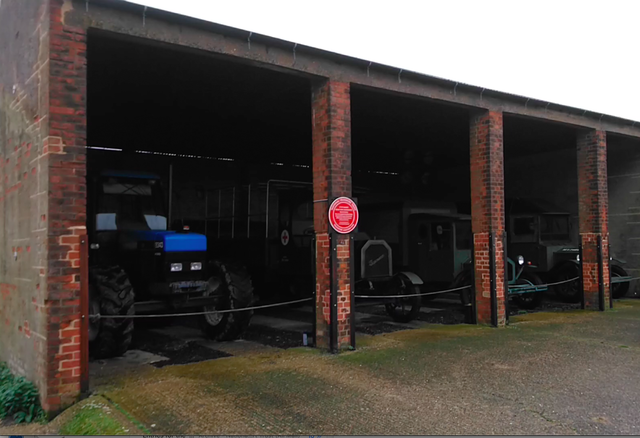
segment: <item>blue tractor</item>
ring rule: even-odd
[[[131,344],[134,325],[134,315],[194,312],[209,312],[200,316],[200,326],[208,338],[221,341],[236,339],[248,325],[251,317],[251,310],[218,313],[222,310],[248,308],[254,300],[252,282],[245,268],[240,265],[214,259],[208,254],[207,239],[204,235],[191,233],[187,230],[171,231],[167,229],[168,221],[161,181],[157,175],[138,172],[104,171],[89,182],[89,215],[88,226],[90,250],[89,325],[90,353],[96,359],[123,355]]]

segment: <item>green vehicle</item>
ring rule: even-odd
[[[522,254],[527,261],[528,267],[547,283],[555,283],[579,277],[580,273],[579,250],[578,246],[572,242],[570,214],[548,202],[536,199],[515,199],[507,201],[508,252],[512,254]],[[614,298],[620,298],[626,295],[629,289],[628,274],[621,266],[625,262],[611,257],[612,294]],[[569,302],[576,302],[580,300],[579,284],[577,280],[553,286],[555,293],[562,299]]]
[[[472,247],[471,216],[458,213],[456,204],[417,200],[384,200],[377,197],[369,201],[365,198],[359,199],[358,205],[361,212],[361,219],[359,228],[375,239],[383,239],[394,254],[394,272],[409,272],[418,277],[416,289],[422,292],[467,286],[472,284],[471,255]],[[541,279],[532,270],[532,265],[526,262],[524,256],[518,255],[515,262],[509,258],[509,295],[519,307],[529,309],[535,308],[539,305],[546,290]],[[470,305],[472,296],[471,289],[464,289],[459,292],[463,305]],[[424,297],[429,300],[437,295]]]

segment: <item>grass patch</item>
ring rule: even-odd
[[[529,322],[559,322],[566,323],[573,322],[578,323],[583,322],[584,318],[592,316],[592,312],[587,310],[575,309],[559,312],[539,312],[522,314],[510,316],[510,323]]]
[[[640,299],[635,299],[625,298],[627,299],[614,300],[614,309],[618,304],[620,307],[635,308],[640,308]]]
[[[91,399],[74,410],[73,416],[60,427],[60,435],[125,435],[134,434],[138,431],[131,431],[117,419],[113,412],[111,407],[105,402],[101,402],[99,398]]]
[[[120,406],[120,405],[108,398],[106,399],[122,414],[131,422],[136,425],[139,429],[147,434],[151,434],[151,432],[146,426],[136,419],[130,414]]]

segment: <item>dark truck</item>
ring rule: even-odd
[[[239,336],[249,323],[250,311],[231,313],[212,313],[218,310],[248,307],[253,300],[253,289],[250,278],[243,267],[211,258],[208,252],[207,239],[204,235],[181,230],[175,231],[168,230],[164,196],[159,176],[140,172],[104,171],[89,181],[89,272],[90,276],[89,295],[90,318],[89,325],[90,353],[95,359],[121,355],[129,348],[132,338],[134,314],[181,312],[187,309],[213,312],[200,317],[201,328],[209,338],[220,340],[229,340]]]
[[[506,216],[508,236],[508,254],[522,254],[530,265],[530,269],[542,278],[545,283],[554,283],[572,279],[579,276],[579,247],[572,241],[570,214],[549,202],[537,199],[508,199],[506,205]],[[611,257],[611,287],[613,298],[625,297],[629,289],[628,274],[622,267],[623,261]],[[553,286],[555,293],[564,300],[571,302],[577,302],[580,298],[578,280]]]

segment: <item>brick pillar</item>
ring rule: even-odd
[[[67,25],[63,19],[63,0],[51,0],[50,5],[49,136],[44,140],[43,153],[48,166],[48,214],[46,218],[48,234],[47,295],[46,305],[47,319],[47,382],[46,398],[43,403],[44,409],[53,414],[76,401],[80,392],[81,359],[80,354],[80,236],[86,232],[86,114],[86,29]]]
[[[350,293],[350,242],[348,236],[335,234],[337,241],[336,259],[337,264],[335,280],[331,276],[331,256],[330,227],[327,216],[330,199],[340,196],[351,196],[351,129],[350,106],[350,84],[330,80],[313,86],[312,95],[313,190],[314,194],[314,225],[316,236],[316,346],[323,348],[331,347],[330,331],[331,311],[330,302],[332,281],[336,283],[337,295],[337,313],[338,329],[336,350],[350,346],[350,314],[351,310]]]
[[[493,283],[496,291],[497,314],[496,318],[497,326],[505,326],[505,270],[503,241],[505,236],[504,193],[503,117],[501,112],[480,111],[471,113],[470,122],[470,161],[472,213],[472,228],[474,244],[476,307],[477,320],[479,324],[492,324],[491,285],[490,234],[495,242]]]
[[[596,310],[600,308],[599,295],[598,264],[598,256],[597,252],[598,236],[602,238],[602,245],[604,304],[604,308],[609,307],[609,253],[608,248],[609,240],[608,217],[607,154],[606,132],[597,130],[579,131],[577,137],[578,172],[579,212],[579,228],[580,236],[583,247],[583,288],[585,296],[585,308]]]

